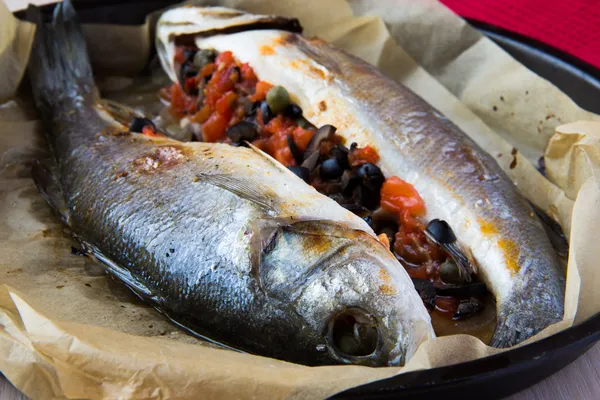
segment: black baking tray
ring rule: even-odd
[[[429,399],[439,395],[447,398],[474,399],[498,399],[525,389],[565,367],[591,348],[600,338],[600,312],[584,322],[545,339],[504,353],[472,361],[439,368],[411,372],[353,388],[337,394],[332,398],[409,399]],[[533,40],[475,21],[470,21],[476,28],[489,37],[524,65],[556,85],[582,107],[600,114],[600,71],[589,64]],[[144,23],[146,14],[177,2],[165,0],[136,1],[96,0],[74,0],[73,2],[83,23],[105,23],[132,25]],[[43,10],[50,12],[52,6],[45,6]],[[17,16],[24,18],[24,12],[17,12]]]

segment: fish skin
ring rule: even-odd
[[[338,128],[337,133],[351,142],[376,147],[381,157],[380,166],[386,176],[396,175],[414,185],[425,201],[427,209],[426,221],[436,218],[444,219],[451,225],[464,248],[468,249],[478,263],[479,276],[496,297],[498,322],[490,345],[497,347],[508,347],[518,344],[551,324],[561,320],[564,313],[565,273],[540,222],[530,206],[491,156],[484,151],[448,119],[411,91],[388,78],[371,65],[318,39],[307,39],[298,34],[275,30],[249,31],[211,36],[205,34],[201,23],[195,23],[197,47],[224,51],[229,50],[242,62],[249,62],[259,78],[287,88],[295,102],[301,106],[310,122],[318,126],[330,124]],[[168,73],[173,73],[172,62],[177,35],[175,27],[161,27],[161,22],[174,18],[185,21],[185,14],[171,15],[167,11],[158,22],[157,42],[164,51],[159,55],[163,66]],[[223,31],[227,22],[221,21]],[[210,27],[215,29],[215,20]]]
[[[421,342],[434,336],[429,316],[407,274],[390,252],[378,240],[365,222],[319,193],[273,159],[256,149],[204,143],[183,143],[166,138],[150,138],[128,132],[128,128],[115,121],[97,100],[84,42],[71,5],[66,1],[56,7],[53,26],[43,26],[39,21],[28,74],[56,164],[51,171],[33,170],[37,186],[89,252],[107,265],[107,271],[126,283],[134,292],[182,326],[208,338],[245,351],[309,365],[352,363],[373,366],[401,365],[414,353]],[[377,348],[371,356],[353,357],[339,355],[328,334],[330,319],[349,308],[360,308],[375,319],[380,334]]]

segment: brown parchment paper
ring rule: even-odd
[[[0,1],[0,15],[5,15],[0,26],[0,53],[2,56],[0,59],[0,71],[2,71],[4,76],[0,80],[0,102],[7,100],[10,95],[15,91],[24,73],[29,54],[29,48],[33,40],[34,28],[32,24],[20,22],[9,13],[7,8],[4,3]]]
[[[85,258],[71,255],[72,240],[38,193],[28,173],[32,160],[46,154],[41,129],[27,93],[23,90],[0,108],[0,371],[17,387],[33,398],[321,398],[350,387],[403,372],[457,363],[500,352],[466,335],[437,338],[424,343],[404,368],[370,368],[353,366],[307,367],[216,348],[183,333],[151,309],[136,301],[120,285],[102,275],[97,266]],[[415,13],[412,1],[352,2],[353,11],[346,1],[292,0],[230,0],[205,2],[242,8],[250,11],[299,17],[307,35],[317,35],[380,67],[389,76],[407,85],[454,121],[495,158],[528,198],[558,219],[570,236],[565,320],[548,328],[527,342],[555,333],[600,311],[600,296],[594,288],[600,283],[600,273],[597,264],[600,252],[591,230],[600,224],[599,151],[600,128],[597,123],[575,121],[596,118],[569,104],[574,113],[560,116],[562,122],[577,122],[559,128],[555,137],[547,133],[542,140],[536,127],[523,124],[516,135],[509,126],[502,131],[483,122],[488,116],[453,96],[479,92],[499,99],[506,87],[523,80],[529,85],[550,85],[490,45],[480,58],[499,57],[509,65],[484,80],[488,65],[480,59],[481,70],[465,64],[457,51],[438,60],[453,60],[454,69],[436,68],[436,55],[444,54],[449,44],[442,40],[427,41],[427,34],[443,36],[438,25],[443,23],[452,38],[451,45],[477,53],[472,47],[477,33],[454,34],[468,31],[463,21],[435,2],[427,3],[426,12]],[[121,88],[138,82],[130,76],[140,71],[149,58],[151,25],[136,27],[84,26],[95,70],[115,72],[125,76],[99,79],[103,87]],[[543,91],[530,91],[527,104],[513,107],[523,121],[536,121],[541,103],[559,108],[566,105],[563,93],[545,100]],[[546,149],[549,181],[537,172],[527,157],[513,154],[513,146],[520,150],[535,147],[540,155]],[[19,82],[13,71],[23,71],[26,56],[15,70],[0,69],[3,77]],[[408,44],[420,42],[430,56],[420,59]],[[28,55],[29,44],[12,40],[12,48]],[[407,19],[380,20],[375,11],[384,16],[417,15]],[[0,6],[0,27],[12,17]],[[10,53],[0,51],[0,67]],[[388,32],[401,32],[402,40],[390,36]],[[428,70],[419,65],[409,54],[421,61]],[[410,52],[404,51],[397,43],[403,43]],[[460,80],[463,90],[454,91]]]

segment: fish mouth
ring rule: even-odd
[[[333,314],[327,324],[325,336],[329,351],[332,357],[338,361],[345,364],[358,364],[374,366],[381,366],[383,357],[382,351],[383,343],[378,321],[374,315],[359,307],[348,307]]]

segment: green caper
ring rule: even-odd
[[[195,54],[193,60],[193,66],[198,69],[200,69],[206,65],[210,63],[214,62],[215,56],[214,51],[212,50],[207,50],[201,49],[203,50],[198,50]]]
[[[441,264],[439,271],[441,280],[447,283],[460,284],[464,282],[464,277],[463,277],[459,268],[452,260],[448,259]]]
[[[290,97],[288,91],[284,87],[280,86],[275,86],[267,92],[266,99],[267,103],[269,107],[273,113],[277,114],[283,111],[290,103]]]

